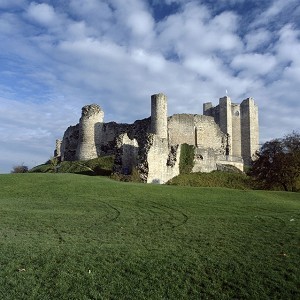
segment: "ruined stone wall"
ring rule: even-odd
[[[156,135],[152,135],[151,144],[148,150],[146,157],[148,168],[147,183],[157,183],[162,184],[166,182],[179,174],[180,147],[175,148],[175,153],[171,153],[174,151],[174,148],[169,148],[167,140],[160,138]],[[170,160],[170,156],[174,156],[172,160]]]
[[[195,134],[194,115],[190,114],[176,114],[168,118],[168,137],[170,145],[173,145],[186,143],[191,145],[195,145]]]
[[[116,153],[115,164],[115,168],[114,172],[122,173],[123,174],[127,175],[131,174],[133,169],[137,166],[138,162],[139,145],[136,139],[130,139],[127,134],[128,133],[122,133],[116,140]]]
[[[225,154],[226,140],[226,135],[221,131],[219,126],[216,123],[212,117],[200,115],[195,115],[194,118],[194,122],[196,130],[197,135],[196,136],[197,145],[195,146],[202,148],[208,148],[217,149],[219,154]]]
[[[210,172],[214,170],[216,170],[216,160],[217,162],[216,154],[214,150],[210,148],[196,148],[195,151],[194,162],[194,166],[192,170],[193,174],[195,172]]]
[[[178,114],[171,116],[168,120],[168,131],[169,141],[170,145],[182,144],[186,143],[197,147],[206,148],[222,149],[225,150],[226,136],[215,122],[213,117],[200,115],[184,114]]]
[[[119,124],[115,122],[104,123],[102,128],[101,139],[100,151],[102,155],[115,154],[116,140],[121,134],[127,133],[129,139],[136,139],[138,145],[143,145],[146,140],[146,135],[150,132],[151,128],[151,122],[149,117],[145,119],[136,121],[132,124]]]
[[[78,145],[79,135],[79,124],[78,124],[74,126],[69,126],[65,132],[62,140],[61,149],[61,160],[64,161],[73,161],[77,159],[76,156],[76,150]]]

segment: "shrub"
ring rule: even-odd
[[[202,172],[187,174],[181,174],[171,179],[167,184],[172,185],[186,186],[203,187],[223,187],[237,189],[242,189],[242,190],[255,188],[253,181],[250,177],[245,174],[241,173],[234,173],[218,171],[213,171],[209,173],[200,173]]]
[[[113,173],[111,176],[111,178],[117,181],[130,182],[136,182],[141,183],[143,182],[140,176],[140,174],[137,168],[133,168],[132,171],[132,173],[128,175],[126,175],[118,173]]]
[[[181,146],[181,152],[180,157],[179,168],[180,174],[186,174],[191,173],[192,170],[194,165],[194,151],[195,147],[193,145],[183,144]]]
[[[28,166],[22,165],[16,165],[18,166],[14,166],[11,172],[12,173],[27,173],[28,171]]]

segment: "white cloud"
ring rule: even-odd
[[[133,33],[134,35],[141,36],[149,34],[153,34],[152,33],[154,22],[150,14],[144,11],[140,11],[142,12],[136,12],[132,14],[128,17],[127,23],[130,29]]]
[[[105,121],[130,122],[150,115],[150,95],[161,91],[168,95],[169,114],[185,112],[192,113],[202,113],[202,102],[212,101],[216,104],[219,97],[224,96],[226,88],[234,103],[252,95],[257,101],[260,111],[262,138],[280,136],[294,129],[299,129],[299,122],[296,116],[300,115],[299,99],[300,89],[299,26],[287,23],[279,30],[269,30],[267,20],[259,25],[247,27],[247,34],[241,34],[240,26],[248,26],[237,12],[225,10],[217,14],[198,1],[164,1],[177,3],[180,7],[177,12],[156,23],[152,14],[153,7],[149,8],[143,0],[125,0],[97,1],[71,0],[63,5],[59,2],[39,3],[18,1],[25,6],[22,14],[8,8],[0,17],[0,58],[2,67],[0,81],[0,141],[6,145],[2,148],[0,157],[4,155],[12,167],[14,158],[18,157],[16,164],[32,162],[34,154],[47,160],[52,153],[56,138],[60,138],[67,127],[78,123],[81,106],[90,103],[98,103],[105,110]],[[268,14],[278,15],[275,9]],[[17,148],[28,154],[23,156]],[[258,13],[258,20],[264,15]]]
[[[28,17],[37,22],[43,25],[49,26],[55,24],[58,20],[58,19],[55,12],[53,7],[45,3],[37,4],[39,3],[32,2],[29,6],[27,12]]]
[[[271,32],[263,28],[262,28],[255,30],[248,33],[245,37],[246,47],[247,51],[253,51],[259,49],[264,49],[268,48],[272,40],[273,36]]]
[[[276,61],[275,57],[269,54],[263,55],[265,54],[252,53],[248,53],[246,54],[242,54],[235,56],[231,63],[231,67],[239,71],[245,72],[244,76],[251,77],[259,75],[264,75],[272,71],[273,69],[276,65]]]
[[[280,37],[278,42],[276,45],[275,49],[277,52],[278,57],[283,61],[288,62],[293,62],[297,64],[298,65],[300,65],[300,55],[299,57],[300,49],[300,30],[293,29],[293,27],[289,24],[285,26],[279,31],[279,35]]]

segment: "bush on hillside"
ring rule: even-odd
[[[27,173],[28,171],[28,166],[22,165],[16,165],[18,166],[14,166],[11,172],[12,173]]]
[[[177,176],[170,180],[167,184],[172,185],[184,186],[203,187],[221,187],[237,189],[251,189],[255,187],[251,178],[245,174],[241,173],[231,173],[219,171],[213,171],[209,173],[201,173],[201,172],[186,174],[181,174]]]
[[[103,156],[105,157],[100,157],[86,161],[65,161],[61,162],[55,161],[51,159],[43,165],[37,166],[31,169],[30,172],[53,173],[53,172],[62,173],[72,173],[88,175],[95,176],[110,176],[112,172],[112,168],[114,161],[114,156]]]
[[[136,182],[141,183],[143,182],[140,176],[140,175],[139,171],[135,168],[133,168],[132,173],[127,175],[118,173],[114,173],[111,175],[111,179],[113,179],[117,181],[130,182]]]

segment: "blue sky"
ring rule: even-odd
[[[9,172],[13,166],[24,163],[30,167],[45,162],[53,153],[56,138],[62,138],[65,128],[78,122],[82,106],[92,103],[100,104],[105,113],[105,121],[130,122],[150,116],[150,94],[164,92],[168,97],[168,113],[202,113],[202,103],[210,101],[216,105],[227,89],[233,102],[238,103],[251,95],[259,106],[260,130],[261,142],[300,130],[300,0],[209,0],[205,1],[193,0],[62,0],[49,1],[0,0],[0,173]]]

